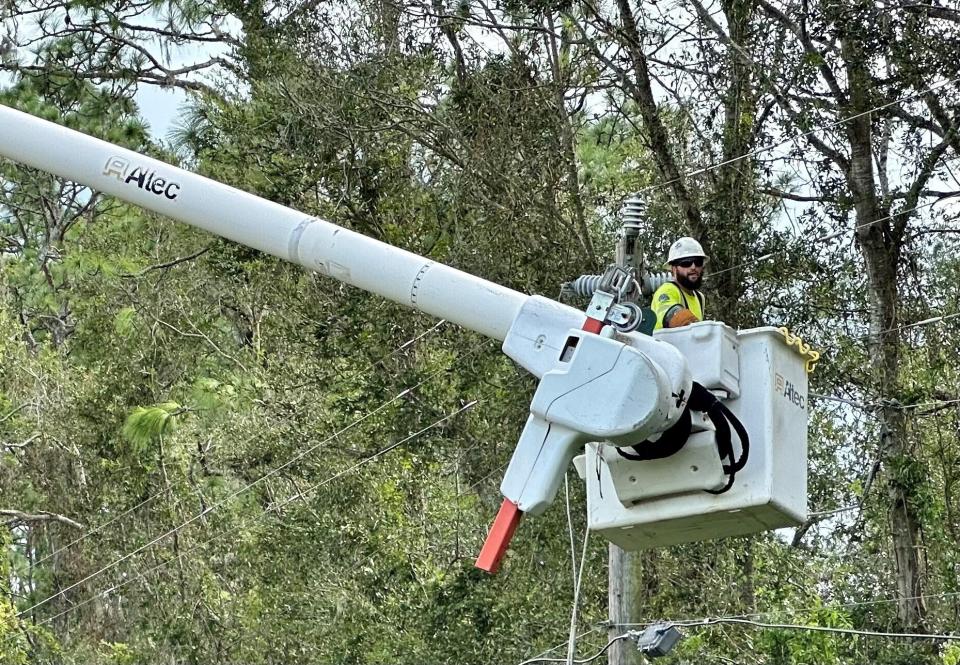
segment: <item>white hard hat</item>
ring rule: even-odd
[[[667,263],[670,264],[680,259],[696,257],[702,257],[706,263],[707,258],[700,243],[692,237],[681,237],[671,245],[668,254]]]

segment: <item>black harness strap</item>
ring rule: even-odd
[[[749,453],[749,436],[743,425],[729,409],[708,390],[700,384],[693,381],[691,395],[687,405],[678,421],[655,441],[645,441],[630,448],[632,452],[616,447],[618,454],[628,460],[641,461],[666,458],[678,452],[685,444],[691,433],[692,423],[691,411],[705,412],[715,427],[715,438],[719,456],[723,464],[723,471],[728,477],[726,485],[718,490],[705,490],[714,494],[720,494],[729,490],[733,485],[736,473],[743,469],[747,461]],[[733,448],[731,426],[740,440],[741,455],[737,457]]]

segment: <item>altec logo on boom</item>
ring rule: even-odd
[[[805,398],[795,387],[790,381],[785,379],[780,373],[775,374],[775,391],[780,394],[794,404],[802,409],[805,409]]]
[[[119,157],[110,157],[107,162],[102,173],[106,176],[113,176],[125,184],[135,183],[138,188],[156,195],[172,200],[176,199],[181,187],[178,183],[166,181],[163,177],[158,177],[155,171],[136,166],[131,169],[131,163],[126,159]]]

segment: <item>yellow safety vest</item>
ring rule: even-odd
[[[675,282],[670,281],[661,285],[653,295],[651,307],[657,316],[655,331],[664,327],[663,318],[671,308],[678,305],[691,311],[699,320],[703,321],[704,300],[703,295],[698,291],[688,291]]]

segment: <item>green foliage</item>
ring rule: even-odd
[[[122,429],[122,435],[132,446],[135,453],[143,452],[150,445],[171,431],[176,421],[175,417],[183,412],[183,408],[177,402],[166,402],[148,407],[136,407],[127,418]]]
[[[525,417],[535,382],[471,333],[411,314],[408,309],[11,163],[0,161],[0,507],[61,513],[86,525],[83,533],[50,521],[6,529],[0,570],[0,662],[99,663],[185,662],[516,663],[565,640],[573,587],[564,512],[558,506],[523,524],[499,577],[480,575],[471,565],[500,499],[497,486]],[[464,32],[473,21],[491,19],[464,3],[392,22],[387,4],[160,2],[121,5],[85,0],[41,15],[58,33],[36,46],[37,69],[21,68],[0,102],[163,159],[511,287],[554,296],[561,282],[596,269],[611,255],[622,197],[643,190],[649,209],[640,244],[655,267],[673,236],[692,231],[651,140],[650,120],[631,91],[632,67],[617,71],[633,44],[601,19],[565,2],[506,3],[493,15],[516,24],[498,50]],[[771,80],[737,79],[737,59],[699,24],[677,51],[655,4],[641,7],[642,49],[661,59],[657,92],[693,75],[658,112],[673,157],[687,172],[756,150],[777,149],[693,175],[687,184],[713,250],[707,311],[738,325],[787,325],[825,351],[810,391],[868,403],[864,408],[816,399],[810,408],[810,504],[815,519],[796,532],[695,544],[637,555],[643,619],[747,615],[797,625],[896,629],[901,621],[892,602],[898,568],[888,543],[893,506],[917,519],[929,631],[952,630],[958,613],[952,601],[960,558],[958,411],[939,402],[957,397],[959,340],[952,325],[903,333],[896,381],[877,395],[874,350],[860,337],[875,305],[864,286],[865,263],[845,236],[810,242],[845,227],[856,203],[836,168],[780,141],[806,130],[826,131],[836,146],[846,141],[815,78],[843,52],[792,52],[785,30],[738,3],[724,4],[728,28],[745,12],[744,48],[755,49]],[[718,625],[692,629],[669,662],[855,663],[960,662],[957,651],[793,630]],[[868,63],[899,62],[875,77],[871,95],[884,102],[922,88],[922,74],[946,79],[957,36],[944,23],[862,3],[847,8],[813,3],[804,14],[813,35],[863,29]],[[897,323],[958,311],[956,246],[950,235],[916,230],[932,243],[927,253],[908,246],[888,262],[899,266]],[[163,73],[136,51],[163,32],[165,50],[199,36],[208,44],[236,21],[240,37],[217,45],[231,75],[215,84]],[[151,140],[132,95],[134,79],[195,90],[168,148]],[[606,620],[606,547],[592,540],[581,606],[583,628]],[[928,135],[895,136],[904,172],[923,162]],[[801,116],[779,110],[765,85],[785,81]],[[828,203],[784,213],[782,191],[801,198],[813,190]],[[902,415],[907,449],[879,449],[890,424]],[[19,619],[17,613],[94,572],[102,573]],[[577,531],[582,532],[585,504],[579,484],[572,499]],[[582,639],[581,654],[604,646],[603,630]],[[473,399],[475,408],[436,426],[437,421]],[[125,556],[179,526],[138,555]]]
[[[954,643],[946,646],[943,650],[941,657],[943,665],[957,665],[960,661],[960,647]]]

